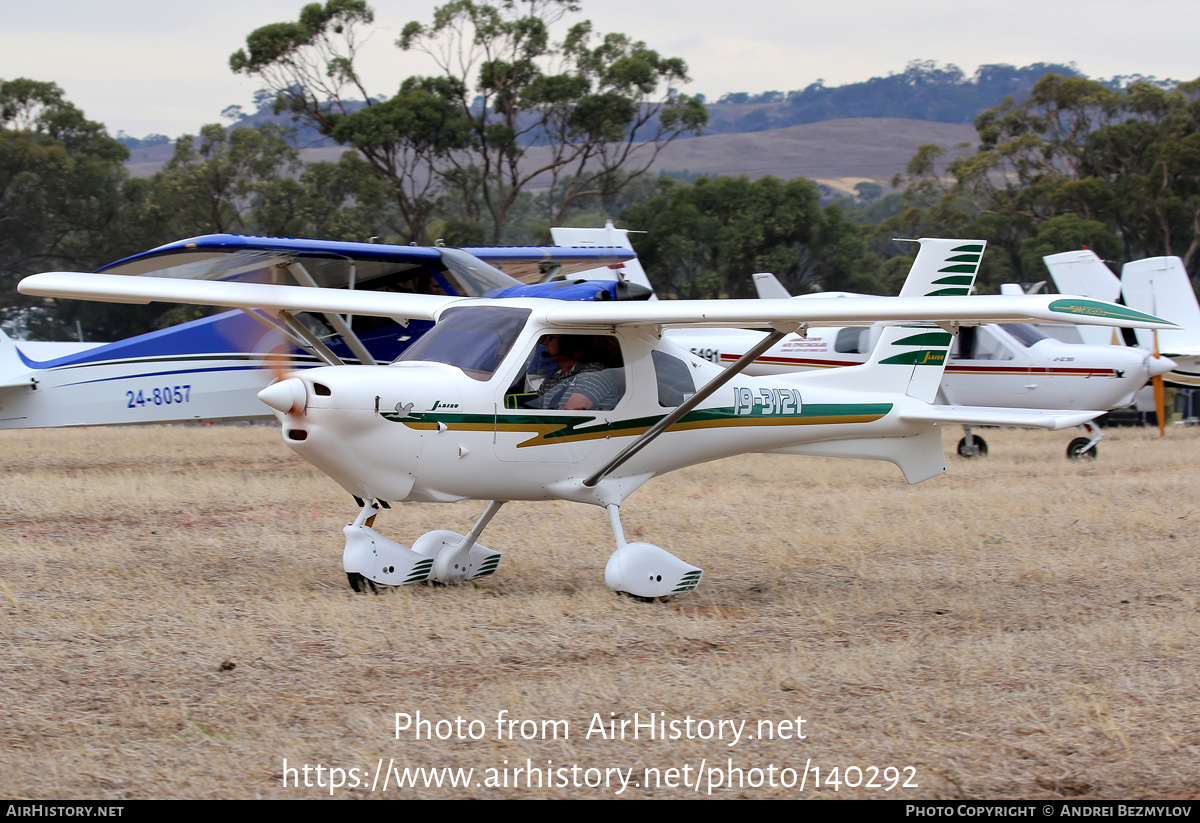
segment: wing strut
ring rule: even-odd
[[[346,365],[343,361],[335,354],[314,334],[306,327],[291,313],[285,310],[279,310],[278,316],[281,321],[290,332],[304,341],[308,349],[327,365],[334,366]]]
[[[763,353],[788,334],[801,327],[797,327],[784,330],[773,330],[722,373],[716,376],[671,412],[665,416],[617,455],[607,464],[584,480],[583,485],[587,487],[594,487],[606,476],[627,461],[725,384],[755,361]]]
[[[339,314],[327,312],[322,314],[363,365],[377,365],[377,362]],[[287,268],[301,284],[314,288],[318,288],[318,284],[300,262],[290,262]],[[352,282],[354,272],[352,263]]]
[[[240,309],[243,313],[280,336],[286,341],[297,348],[308,351],[307,343],[294,335],[285,327],[279,322],[274,322],[261,315],[259,310],[255,310],[244,308]]]

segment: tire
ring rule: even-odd
[[[973,445],[970,444],[967,437],[963,437],[959,442],[957,448],[957,452],[960,457],[967,459],[978,457],[986,457],[988,453],[988,448],[985,440],[981,437],[977,435],[973,435]]]
[[[1066,450],[1067,459],[1074,460],[1086,459],[1093,460],[1097,458],[1097,450],[1095,446],[1085,451],[1085,447],[1092,441],[1088,438],[1080,437],[1072,440]]]
[[[365,594],[365,593],[378,594],[380,589],[374,582],[357,572],[347,572],[347,577],[349,585],[356,593]]]

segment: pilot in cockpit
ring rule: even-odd
[[[562,335],[552,334],[542,338],[541,343],[545,346],[544,357],[558,366],[558,370],[547,376],[538,388],[537,395],[525,404],[527,408],[578,410],[596,409],[605,410],[612,409],[619,398],[620,391],[615,370],[604,362],[603,341],[588,335]]]

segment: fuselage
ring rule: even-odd
[[[360,499],[442,501],[463,499],[532,500],[559,498],[604,505],[617,503],[652,476],[690,465],[750,451],[772,451],[800,444],[840,438],[904,437],[921,433],[921,427],[898,420],[895,410],[907,401],[903,395],[833,388],[809,389],[800,374],[782,378],[737,376],[691,411],[662,436],[592,487],[582,482],[723,370],[642,328],[570,329],[575,334],[611,341],[608,367],[614,370],[621,390],[611,409],[574,411],[520,407],[531,391],[530,376],[543,335],[555,331],[527,308],[498,310],[526,313],[508,340],[482,343],[487,350],[460,355],[438,348],[438,342],[461,346],[480,330],[448,327],[439,340],[390,366],[315,368],[270,388],[286,443]]]
[[[1030,326],[985,326],[963,329],[952,348],[941,384],[941,396],[952,404],[1038,409],[1108,409],[1128,405],[1152,376],[1166,372],[1174,365],[1168,360],[1156,361],[1144,350],[1121,347],[1068,344],[1047,337]],[[777,375],[797,371],[837,369],[864,363],[870,355],[877,333],[870,328],[812,329],[805,338],[791,334],[759,357],[746,373],[761,375]],[[725,366],[733,362],[762,338],[762,333],[746,330],[697,330],[674,330],[668,333],[673,341],[697,355]],[[963,337],[971,337],[965,347]]]

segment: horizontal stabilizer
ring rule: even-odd
[[[932,405],[925,407],[902,411],[899,416],[905,421],[947,424],[1008,426],[1027,428],[1041,428],[1053,430],[1060,430],[1080,425],[1104,413],[1100,411],[1038,410],[1012,408],[969,406]]]

